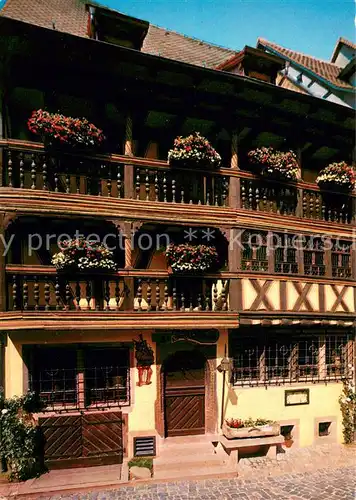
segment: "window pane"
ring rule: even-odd
[[[55,347],[46,347],[38,346],[32,350],[33,356],[30,371],[30,389],[39,393],[49,406],[53,404],[62,404],[75,403],[77,399],[76,388],[76,352],[74,348],[57,346]]]
[[[116,348],[112,347],[106,348],[87,348],[85,351],[85,373],[86,405],[109,403],[116,403],[120,401],[127,401],[129,393],[129,379],[128,375],[129,367],[129,348]]]

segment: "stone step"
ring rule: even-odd
[[[157,471],[172,470],[180,468],[197,469],[213,466],[213,467],[217,466],[224,467],[226,462],[222,457],[216,454],[202,454],[198,453],[196,454],[190,454],[179,456],[175,455],[164,457],[159,457],[154,459],[154,468],[155,472]]]
[[[215,451],[215,448],[212,443],[193,443],[181,445],[165,444],[159,448],[159,457],[163,457],[167,458],[174,457],[180,457],[188,455],[188,456],[201,454],[202,455],[214,455]]]
[[[181,465],[183,466],[177,466],[177,468],[166,470],[160,470],[156,471],[154,468],[154,479],[164,480],[185,479],[187,478],[192,479],[197,479],[207,477],[225,478],[230,477],[237,477],[238,475],[237,471],[230,467],[224,466],[219,466],[193,467],[188,467]]]
[[[219,439],[218,435],[212,434],[202,434],[198,435],[178,436],[172,437],[168,437],[163,440],[164,445],[176,444],[179,445],[197,443],[204,443],[218,441]]]

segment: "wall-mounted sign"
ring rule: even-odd
[[[286,390],[285,393],[285,406],[304,405],[309,404],[310,400],[309,398],[310,394],[309,393],[309,389],[296,389],[294,390]]]

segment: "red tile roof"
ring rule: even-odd
[[[52,29],[55,22],[55,29],[75,35],[84,37],[88,37],[88,14],[85,0],[7,0],[0,14],[4,16]],[[237,52],[212,44],[152,25],[150,26],[142,48],[143,52],[196,65],[214,68]]]
[[[53,29],[53,22],[56,30],[84,37],[87,36],[88,20],[88,15],[85,4],[82,0],[7,0],[0,14],[6,17],[8,17],[43,27]]]
[[[311,56],[295,51],[286,48],[269,41],[262,38],[258,38],[257,46],[262,46],[268,49],[269,48],[284,56],[291,61],[296,63],[312,72],[317,76],[322,78],[328,82],[342,89],[354,89],[354,87],[348,83],[338,78],[338,76],[342,68],[335,64],[327,61],[321,60]]]
[[[203,66],[210,68],[214,68],[227,59],[231,58],[237,52],[235,51],[201,41],[201,40],[185,36],[181,34],[152,25],[150,25],[148,32],[143,44],[142,51],[148,53],[196,65]]]

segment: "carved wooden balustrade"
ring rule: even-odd
[[[350,196],[336,193],[323,193],[319,191],[315,191],[310,189],[303,189],[302,196],[302,216],[306,218],[346,224],[351,224],[353,218],[356,214],[353,214],[352,199]]]
[[[58,273],[50,269],[43,269],[40,265],[37,271],[26,271],[26,275],[20,272],[13,273],[7,273],[7,282],[8,296],[7,311],[86,311],[143,312],[174,311],[178,312],[215,311],[225,311],[229,310],[228,301],[228,280],[217,277],[177,276],[155,277],[154,273],[150,276],[140,276],[140,271],[135,271],[129,276],[121,276],[119,272],[114,275],[78,273],[76,276]]]
[[[0,144],[3,150],[2,187],[50,191],[57,193],[90,195],[114,198],[122,198],[153,202],[208,205],[248,210],[256,212],[275,213],[282,216],[294,216],[306,219],[356,225],[356,195],[323,192],[315,185],[301,181],[289,184],[258,178],[247,171],[225,168],[215,171],[203,171],[172,168],[162,161],[115,154],[107,155],[73,152],[45,151],[42,144],[11,140],[7,141],[2,140]],[[232,180],[237,191],[230,197]]]
[[[3,181],[4,186],[14,188],[52,191],[57,193],[94,195],[120,198],[124,197],[150,201],[222,206],[226,206],[228,201],[228,178],[218,173],[201,171],[188,171],[184,169],[171,168],[163,162],[141,159],[145,166],[135,166],[129,163],[128,168],[132,170],[130,189],[126,189],[125,197],[125,163],[132,161],[136,164],[135,160],[118,155],[94,155],[67,153],[55,151],[49,152],[37,151],[30,148],[20,149],[11,148],[5,150]]]
[[[137,167],[135,173],[135,198],[141,200],[209,205],[222,206],[226,206],[228,202],[228,177],[210,172],[194,171],[174,168],[160,169],[145,168]]]
[[[283,185],[282,183],[270,181],[265,179],[249,179],[241,179],[241,208],[257,211],[276,213],[280,215],[295,216],[316,220],[346,224],[351,224],[356,215],[352,206],[354,199],[346,194],[321,192],[315,185],[314,189],[307,187],[298,187],[298,184]]]
[[[283,215],[296,215],[298,192],[297,187],[294,185],[289,186],[271,182],[265,180],[247,179],[241,179],[241,208],[252,210],[268,212],[274,212]]]
[[[9,149],[6,153],[5,165],[6,169],[4,179],[4,186],[15,188],[52,191],[58,193],[71,193],[104,196],[120,198],[124,196],[124,172],[123,165],[118,162],[107,163],[99,158],[94,157],[90,158],[79,155],[53,153],[49,154],[43,153]]]

